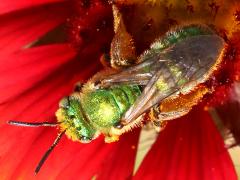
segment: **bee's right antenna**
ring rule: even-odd
[[[34,127],[47,126],[54,127],[60,124],[57,122],[58,123],[54,122],[55,123],[47,122],[38,122],[32,123],[28,122],[14,121],[8,121],[8,124],[18,126]]]

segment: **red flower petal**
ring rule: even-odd
[[[84,178],[84,174],[82,172],[89,172],[88,177],[92,177],[90,169],[92,166],[89,167],[87,163],[90,158],[96,163],[97,162],[95,154],[97,148],[99,151],[99,156],[103,158],[104,154],[100,154],[106,152],[107,152],[111,149],[103,148],[104,142],[100,139],[90,144],[84,145],[86,144],[75,143],[65,137],[63,138],[46,161],[44,165],[39,173],[36,177],[39,179],[75,179],[70,177],[73,175],[75,178],[79,176]],[[16,179],[20,177],[24,179],[33,179],[35,175],[34,174],[34,170],[42,156],[49,147],[53,141],[56,135],[56,131],[49,129],[44,130],[39,137],[34,140],[34,143],[30,147],[25,155],[13,174],[12,179]],[[68,173],[70,169],[70,173],[65,176],[64,174],[59,176],[59,173]],[[85,167],[89,170],[84,169],[81,171],[81,167]],[[87,159],[87,162],[83,161]],[[79,170],[76,172],[76,168]]]
[[[0,79],[1,84],[0,87],[1,94],[0,97],[0,102],[2,103],[9,99],[14,97],[20,94],[26,90],[32,87],[45,78],[61,66],[66,63],[75,56],[75,51],[67,45],[53,45],[47,46],[32,48],[15,54],[13,54],[6,59],[2,59],[1,63],[0,74],[1,74]]]
[[[95,176],[99,179],[125,179],[131,175],[132,173],[136,151],[132,146],[136,146],[138,139],[138,132],[132,132],[121,136],[120,141],[115,143],[107,144],[99,141],[97,146],[96,143],[98,142],[92,142],[96,145],[90,144],[85,147],[81,147],[78,153],[76,153],[72,159],[57,177],[57,179],[66,179],[66,180],[79,178],[82,179],[90,179]]]
[[[65,20],[69,10],[70,9],[66,8],[65,9],[66,3],[61,3],[37,8],[33,8],[28,10],[18,12],[5,15],[0,17],[0,47],[1,51],[0,54],[1,60],[8,54],[20,49],[36,40],[55,27],[61,23]]]
[[[45,163],[37,177],[37,179],[60,179],[65,180],[74,179],[78,177],[82,179],[89,179],[95,175],[101,179],[116,177],[113,179],[125,179],[132,174],[133,166],[136,152],[136,148],[132,148],[132,146],[136,146],[138,138],[138,134],[133,132],[122,136],[120,142],[109,144],[105,144],[101,138],[87,145],[73,142],[70,140],[64,137],[52,153]],[[16,147],[19,143],[14,146],[17,151],[12,154],[6,154],[11,158],[6,159],[7,155],[3,160],[10,160],[11,164],[7,161],[6,165],[0,172],[1,177],[11,177],[11,179],[16,179],[20,177],[24,179],[32,179],[34,176],[34,170],[38,162],[43,154],[50,145],[56,133],[53,129],[47,128],[43,131],[37,128],[35,131],[42,131],[40,135],[29,138],[33,139],[30,144],[25,142],[26,137],[24,137],[25,148],[21,148],[16,149]],[[27,131],[33,132],[34,130],[28,129]],[[12,168],[7,169],[8,165]],[[15,172],[11,173],[14,168]],[[115,166],[107,166],[112,164]],[[20,158],[22,161],[18,162]]]
[[[103,163],[102,162],[102,167],[101,169],[96,176],[97,176],[97,179],[102,180],[107,180],[105,179],[112,180],[117,180],[128,179],[132,177],[134,166],[137,147],[138,140],[139,136],[139,130],[135,129],[135,131],[131,133],[127,133],[124,138],[122,136],[120,142],[117,142],[114,149],[107,155]]]
[[[54,3],[54,2],[65,1],[63,0],[16,0],[12,1],[6,0],[1,0],[0,7],[0,14],[8,13],[9,12],[19,10],[25,8],[27,8],[40,5]]]
[[[234,168],[226,148],[224,147],[224,143],[210,117],[207,112],[200,111],[197,108],[186,116],[180,119],[170,122],[164,131],[160,134],[158,139],[145,158],[141,166],[136,175],[135,179],[142,179],[143,176],[146,179],[155,179],[160,178],[166,180],[174,179],[175,180],[185,180],[189,179],[200,180],[204,179],[215,180],[225,180],[229,179],[234,180],[237,178]]]
[[[86,79],[97,68],[94,65],[89,68],[84,68],[82,61],[71,61],[49,77],[44,81],[24,93],[18,97],[4,104],[0,105],[0,109],[1,119],[8,120],[18,118],[15,120],[30,121],[52,121],[55,119],[54,114],[57,108],[59,99],[70,92],[76,80],[81,78]],[[0,169],[0,177],[8,179],[12,176],[15,177],[19,177],[23,176],[33,178],[34,169],[43,154],[52,142],[54,137],[56,136],[56,131],[50,128],[32,128],[16,127],[7,125],[3,121],[0,129],[2,133],[0,137],[0,142],[3,146],[0,146],[0,167],[5,167]],[[80,71],[76,74],[71,72],[76,71],[82,65],[84,70]],[[53,176],[60,172],[51,171],[53,172],[52,176]],[[75,146],[73,147],[69,145],[69,148],[75,150]],[[48,176],[45,177],[50,177],[51,173],[47,171]],[[57,163],[60,165],[57,169],[61,168],[61,163]],[[56,157],[60,160],[59,156]],[[63,146],[68,146],[68,144]],[[44,118],[48,117],[48,119]]]

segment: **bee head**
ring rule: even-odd
[[[71,139],[75,141],[79,141],[82,143],[87,143],[91,142],[91,140],[95,139],[99,134],[99,133],[90,123],[84,113],[82,109],[80,99],[80,95],[76,93],[70,96],[66,97],[65,97],[61,100],[59,104],[59,108],[56,114],[57,119],[60,124],[61,129],[66,130],[66,135]]]

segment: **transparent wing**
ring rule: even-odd
[[[159,59],[159,57],[153,57],[139,64],[128,68],[116,74],[111,75],[100,80],[101,81],[101,85],[100,86],[104,88],[109,87],[113,85],[126,84],[146,85],[148,82],[153,76],[160,68],[161,64],[168,60]]]
[[[122,117],[122,123],[127,124],[131,122],[149,109],[153,106],[159,103],[164,99],[175,93],[186,86],[191,86],[190,89],[194,86],[205,81],[208,77],[208,75],[211,69],[216,63],[220,55],[225,43],[222,38],[216,35],[202,35],[189,38],[181,42],[177,43],[173,46],[163,52],[159,55],[158,59],[168,59],[164,61],[154,61],[159,64],[154,64],[157,70],[153,74],[147,83],[141,95]],[[142,66],[140,64],[138,67]]]

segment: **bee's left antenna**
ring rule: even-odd
[[[66,131],[67,130],[65,130],[61,132],[56,138],[53,143],[45,153],[39,162],[35,170],[35,174],[37,174],[40,170],[42,166],[52,151],[59,142],[61,138]],[[18,126],[34,127],[47,126],[54,127],[59,125],[60,124],[59,122],[55,123],[47,122],[37,122],[33,123],[27,122],[16,121],[10,120],[12,121],[8,121],[8,124]]]
[[[66,131],[65,129],[64,131],[63,131],[58,135],[53,143],[50,147],[45,153],[39,162],[35,170],[35,174],[37,174],[40,170],[43,164],[46,160],[47,158],[55,147],[59,142],[61,138]]]
[[[44,122],[38,122],[32,123],[28,122],[14,121],[8,121],[8,124],[18,126],[34,127],[47,126],[54,127],[58,125],[60,124],[58,123]]]

